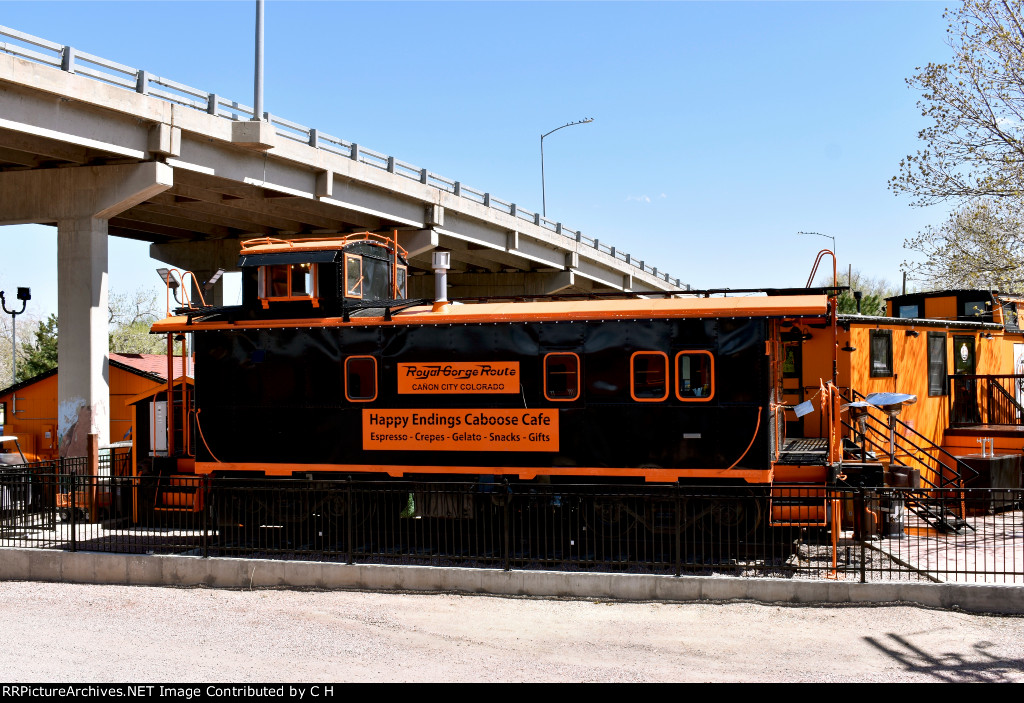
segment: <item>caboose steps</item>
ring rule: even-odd
[[[770,526],[775,527],[818,527],[827,525],[826,490],[819,484],[808,483],[783,486],[772,486],[770,497]]]
[[[200,512],[203,508],[203,492],[200,488],[200,482],[195,475],[170,475],[161,478],[158,484],[154,504],[154,512]]]

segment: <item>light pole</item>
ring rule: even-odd
[[[834,236],[821,233],[817,232],[810,232],[798,231],[797,234],[800,235],[813,235],[831,239],[832,241],[832,252],[834,256],[836,252],[836,245]]]
[[[546,218],[546,193],[544,171],[544,157],[543,142],[544,138],[557,131],[566,127],[593,122],[594,118],[586,118],[582,120],[568,123],[546,133],[541,135],[540,141],[542,176],[542,214]]]
[[[254,97],[254,112],[252,121],[263,121],[263,83],[264,51],[264,0],[257,0],[256,15],[255,62]]]
[[[4,313],[11,315],[12,319],[12,384],[17,382],[16,351],[16,316],[23,313],[27,307],[27,303],[31,298],[30,288],[26,287],[17,287],[17,299],[22,301],[22,308],[18,311],[8,310],[6,307],[5,293],[0,290],[0,307],[2,307]]]

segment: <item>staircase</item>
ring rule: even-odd
[[[890,452],[890,426],[869,412],[862,441],[868,452],[889,461],[890,471],[901,469],[916,469],[920,476],[920,486],[906,486],[912,490],[905,492],[906,508],[931,527],[941,532],[959,533],[966,529],[974,529],[964,518],[963,494],[948,490],[935,491],[930,489],[963,489],[964,479],[978,475],[975,470],[896,417],[888,418],[899,430],[895,435],[895,445]],[[865,400],[865,396],[851,389],[852,398],[839,393],[845,402]],[[845,418],[842,424],[849,430],[856,430]],[[853,457],[861,456],[858,449],[852,453]],[[929,480],[928,475],[934,475],[937,481]]]

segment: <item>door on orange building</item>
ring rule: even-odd
[[[982,422],[978,394],[978,382],[972,378],[953,379],[953,424],[977,424]],[[955,376],[972,376],[976,374],[975,340],[973,336],[953,335],[953,367]]]

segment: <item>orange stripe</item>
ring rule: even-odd
[[[675,469],[608,467],[498,467],[476,466],[437,466],[310,464],[242,463],[227,462],[222,463],[196,461],[197,474],[240,471],[261,472],[268,476],[290,477],[294,473],[385,473],[394,478],[400,478],[408,474],[460,474],[516,476],[526,481],[540,476],[642,477],[648,482],[671,482],[681,478],[741,479],[749,483],[770,483],[772,474],[771,470],[723,469]]]

